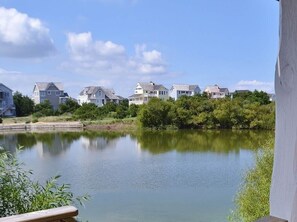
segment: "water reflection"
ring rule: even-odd
[[[139,131],[130,134],[131,139],[136,141],[139,149],[148,151],[153,154],[165,153],[174,150],[181,152],[216,152],[220,153],[237,152],[241,149],[256,149],[262,146],[265,141],[273,138],[275,132],[269,131],[236,131],[226,130],[216,131],[187,130],[183,131]],[[108,148],[115,147],[119,138],[127,136],[125,133],[113,132],[105,132],[86,131],[82,132],[70,132],[32,133],[2,134],[0,136],[0,145],[12,152],[16,152],[16,147],[21,146],[25,149],[29,149],[36,146],[41,154],[48,154],[55,156],[67,151],[75,141],[81,140],[82,148],[93,150],[102,150]]]
[[[179,152],[217,152],[222,153],[235,152],[239,152],[240,149],[256,149],[261,147],[268,140],[273,138],[275,132],[269,131],[233,131],[229,130],[213,131],[201,131],[187,130],[185,131],[146,131],[140,132],[133,136],[138,142],[141,149],[146,150],[153,154],[165,153],[170,151],[175,150]]]

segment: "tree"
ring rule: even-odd
[[[70,113],[74,113],[80,106],[76,101],[72,99],[68,99],[65,103],[60,104],[58,108],[58,112],[59,114]]]
[[[161,129],[173,124],[172,108],[172,104],[169,102],[163,101],[159,99],[155,98],[152,98],[148,103],[147,105],[143,106],[140,112],[138,117],[140,122],[143,127],[154,128]]]
[[[75,111],[73,115],[74,119],[85,120],[92,120],[101,119],[103,115],[103,113],[99,111],[101,110],[94,104],[92,103],[85,103]]]
[[[16,116],[18,116],[18,117],[31,115],[34,111],[34,104],[33,100],[28,97],[29,96],[23,96],[19,91],[15,92],[13,96],[13,100],[15,105],[16,111]]]
[[[41,103],[36,105],[35,107],[35,111],[34,115],[38,117],[45,116],[49,116],[54,115],[54,111],[52,106],[49,101],[50,100],[45,100],[45,101]]]
[[[115,118],[122,119],[128,116],[129,112],[128,109],[129,111],[129,105],[128,100],[124,100],[122,101],[117,105],[116,110]]]
[[[140,106],[135,104],[131,104],[129,107],[129,111],[128,109],[130,117],[136,117],[138,113]]]

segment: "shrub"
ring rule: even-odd
[[[244,181],[239,190],[235,198],[235,203],[236,207],[229,217],[229,221],[253,222],[262,217],[269,215],[269,198],[271,181],[273,164],[273,159],[274,155],[272,147],[272,139],[264,149],[260,150],[256,155],[255,163],[255,167],[251,168],[244,176]]]
[[[3,217],[12,215],[53,208],[78,203],[82,204],[82,201],[87,200],[88,196],[76,197],[70,191],[70,185],[66,184],[58,185],[57,181],[60,176],[56,176],[46,181],[45,185],[32,181],[30,177],[32,171],[23,170],[23,164],[18,161],[14,156],[6,152],[1,147],[0,152],[0,217]]]

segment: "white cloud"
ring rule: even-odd
[[[49,33],[49,29],[44,26],[40,20],[35,18],[31,18],[26,14],[18,12],[15,8],[8,9],[0,6],[0,56],[5,57],[42,57],[51,55],[55,50],[54,46],[53,41],[50,37]]]
[[[235,89],[243,90],[247,89],[252,91],[255,90],[261,90],[269,93],[273,93],[274,91],[274,83],[272,82],[263,82],[255,80],[241,80],[236,84]]]
[[[141,79],[142,75],[163,74],[167,72],[166,65],[160,52],[156,50],[147,50],[146,45],[135,45],[135,55],[128,55],[128,54],[124,46],[110,41],[93,40],[92,35],[89,31],[85,33],[68,33],[67,38],[68,51],[70,57],[69,61],[63,63],[61,67],[83,74],[90,74],[98,76],[102,76],[111,75],[116,76],[127,75],[130,77],[137,77]]]

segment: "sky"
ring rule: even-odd
[[[274,76],[276,59],[278,50],[279,6],[277,1],[271,0],[226,0],[186,0],[72,0],[0,0],[0,82],[6,85],[14,91],[18,91],[25,95],[31,96],[35,82],[63,82],[65,91],[72,97],[76,98],[81,90],[87,86],[102,86],[115,89],[116,94],[126,97],[133,94],[137,82],[146,82],[151,81],[161,84],[170,89],[172,84],[197,84],[202,90],[208,85],[217,84],[221,87],[228,87],[230,91],[237,89],[263,90],[270,93],[274,91]]]

